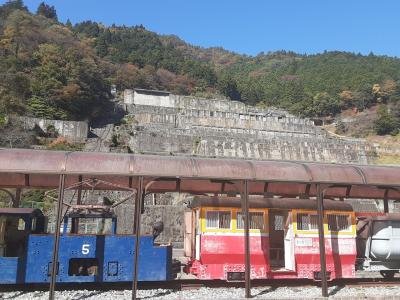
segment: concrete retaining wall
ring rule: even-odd
[[[137,132],[131,139],[129,145],[132,150],[136,153],[172,153],[176,155],[195,155],[209,157],[220,157],[262,159],[290,160],[313,161],[341,163],[350,163],[367,164],[369,160],[374,158],[375,152],[369,147],[360,143],[351,143],[329,139],[320,139],[293,137],[291,134],[286,137],[282,135],[273,136],[267,139],[259,140],[253,140],[250,138],[243,138],[209,137],[211,136],[202,137],[191,135],[160,133]]]
[[[191,110],[189,109],[198,110],[229,112],[233,112],[245,114],[275,115],[277,116],[282,115],[289,116],[288,112],[274,108],[269,108],[263,109],[247,106],[243,102],[220,99],[204,99],[191,96],[186,96],[170,94],[169,92],[144,90],[140,89],[131,90],[127,88],[124,92],[124,103],[128,108],[132,105],[145,105],[163,107],[168,107],[180,109]]]
[[[279,131],[292,132],[322,134],[322,130],[312,124],[310,120],[298,118],[290,116],[286,117],[278,116],[242,114],[234,112],[210,111],[206,110],[186,109],[177,109],[168,107],[148,106],[138,105],[130,107],[130,113],[138,124],[142,125],[151,124],[161,124],[178,128],[186,128],[196,126],[225,128],[230,129],[236,128],[256,130]]]
[[[201,156],[261,159],[275,159],[366,164],[375,158],[376,152],[362,140],[348,138],[344,139],[332,136],[322,129],[314,125],[310,120],[289,115],[270,114],[240,113],[236,110],[230,111],[221,111],[227,108],[222,105],[205,105],[215,100],[201,100],[197,99],[199,103],[205,101],[203,108],[210,109],[211,107],[220,109],[219,112],[192,108],[179,108],[144,105],[130,105],[130,114],[134,120],[133,131],[128,138],[130,148],[136,153],[170,154],[179,155],[197,155]],[[193,105],[186,97],[179,97],[180,101],[184,98],[188,106]],[[232,106],[240,111],[242,107]],[[220,103],[226,103],[222,99]]]
[[[72,142],[83,142],[86,140],[88,133],[88,123],[83,121],[72,121],[56,120],[52,120],[37,118],[27,117],[23,116],[18,118],[22,123],[24,128],[31,130],[37,126],[46,133],[49,126],[53,126],[57,131],[59,135],[64,137],[68,140]]]

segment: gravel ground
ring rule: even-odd
[[[206,288],[195,289],[197,290],[175,291],[162,289],[154,290],[142,290],[138,291],[138,296],[142,299],[153,299],[157,300],[178,299],[208,299],[212,300],[221,299],[244,299],[244,289],[240,288],[220,288],[216,289]],[[374,287],[340,287],[336,286],[329,288],[330,298],[341,299],[400,299],[400,286]],[[263,288],[252,288],[253,299],[306,299],[315,298],[323,299],[321,296],[320,288],[316,287],[290,287],[270,288],[267,287]],[[68,291],[56,292],[56,299],[90,299],[95,300],[116,299],[131,299],[131,290],[117,291],[83,291]],[[0,293],[0,299],[48,299],[48,292],[32,292],[26,293],[18,292]]]

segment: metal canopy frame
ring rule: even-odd
[[[118,185],[94,178],[87,179],[83,181],[80,175],[77,182],[65,188],[66,179],[66,175],[61,173],[59,181],[58,194],[57,199],[51,195],[55,190],[50,190],[45,193],[45,196],[57,202],[56,223],[54,236],[55,236],[53,248],[53,252],[51,264],[50,276],[49,299],[54,299],[56,282],[56,277],[58,273],[59,266],[58,265],[58,260],[60,237],[61,224],[63,220],[63,218],[70,208],[77,210],[81,209],[92,212],[98,210],[102,211],[106,210],[106,213],[110,213],[111,209],[123,203],[136,194],[136,199],[138,194],[134,189],[125,187],[118,186]],[[109,206],[99,205],[81,205],[82,195],[82,188],[94,190],[99,184],[125,191],[129,191],[130,193],[127,197]],[[72,205],[64,202],[64,194],[66,190],[73,190],[78,192],[77,197],[77,205]],[[135,209],[135,223],[137,219],[140,227],[140,213],[138,217]],[[77,229],[79,224],[77,219],[71,225]],[[63,210],[64,206],[67,206],[67,210],[63,217]],[[137,256],[136,254],[138,250],[135,250],[135,265],[136,267]],[[135,266],[134,279],[137,275],[137,271]],[[134,228],[134,234],[139,235],[136,230]],[[71,197],[74,198],[75,194]],[[136,201],[136,207],[138,202]],[[135,291],[134,295],[136,295]]]
[[[317,198],[318,206],[318,221],[322,290],[322,296],[328,296],[326,271],[325,242],[323,227],[323,198],[351,198],[384,199],[386,212],[388,199],[400,200],[400,167],[384,166],[370,166],[312,163],[285,161],[265,161],[162,156],[46,151],[14,149],[0,149],[0,188],[58,188],[57,226],[55,236],[49,298],[54,300],[54,294],[56,279],[61,219],[64,191],[66,186],[80,186],[78,191],[86,188],[81,183],[94,178],[100,183],[93,188],[101,190],[135,189],[135,212],[133,232],[136,236],[135,243],[133,279],[132,286],[132,299],[136,299],[140,233],[140,217],[143,210],[143,197],[148,193],[181,192],[196,194],[216,194],[233,193],[240,194],[244,213],[245,257],[245,298],[251,298],[251,278],[249,224],[249,195],[276,195],[287,197]],[[102,180],[112,184],[101,184]]]

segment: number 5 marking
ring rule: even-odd
[[[82,254],[85,255],[89,254],[90,248],[89,250],[90,245],[88,244],[83,244],[82,247]]]

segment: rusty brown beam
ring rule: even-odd
[[[112,153],[95,153],[52,151],[45,151],[21,149],[0,149],[0,173],[25,174],[29,177],[29,186],[34,182],[33,175],[57,175],[63,173],[70,176],[121,176],[125,177],[132,176],[183,178],[205,178],[219,180],[246,180],[266,182],[291,182],[357,185],[400,186],[400,167],[384,166],[356,165],[285,161],[230,159],[215,159],[181,156],[131,155]]]
[[[153,193],[176,192],[178,187],[181,192],[194,194],[217,193],[221,193],[222,181],[218,182],[214,180],[195,178],[181,178],[179,186],[177,186],[176,179],[173,181],[169,178],[158,178],[149,188],[146,192]],[[351,185],[350,194],[345,186],[329,188],[325,193],[326,197],[338,198],[342,197],[346,198],[369,199],[383,199],[385,191],[385,189],[389,189],[388,198],[392,200],[400,200],[400,191],[393,186],[387,187],[383,187],[371,185]],[[295,197],[304,194],[305,188],[310,183],[296,182],[268,182],[268,195],[278,195],[284,197]],[[93,176],[83,175],[83,181],[94,177],[101,180],[116,184],[115,186],[103,184],[96,185],[95,190],[121,190],[129,188],[130,184],[129,176]],[[59,175],[55,174],[37,175],[30,175],[29,188],[57,188]],[[23,174],[0,173],[0,188],[26,188]],[[248,187],[249,191],[249,195],[265,195],[265,182],[255,181],[250,181]],[[79,180],[78,176],[68,175],[65,185],[70,186],[74,184]],[[225,184],[224,193],[235,193],[236,190],[233,184]],[[317,193],[316,188],[316,184],[312,184],[309,190],[309,197],[315,197]],[[131,179],[131,186],[136,189],[138,186],[138,179],[135,177]],[[89,187],[82,187],[86,189]]]

